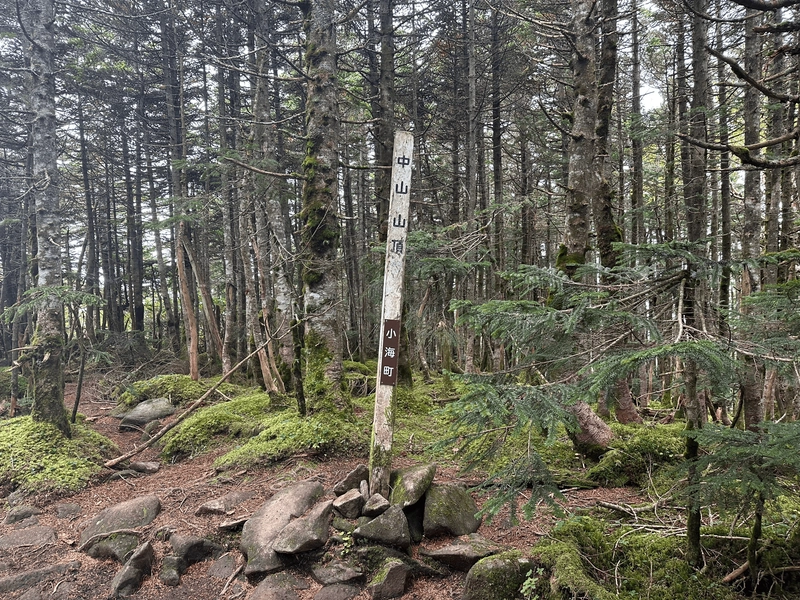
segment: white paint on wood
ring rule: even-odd
[[[386,349],[384,344],[387,333],[383,328],[387,321],[400,321],[402,312],[403,280],[405,266],[406,244],[409,221],[410,189],[412,169],[413,133],[396,131],[394,142],[386,254],[377,381],[373,423],[372,444],[370,459],[370,494],[379,493],[388,498],[388,489],[393,432],[393,410],[392,403],[394,386],[380,383],[385,368],[391,368],[383,364]],[[396,367],[392,374],[396,382]],[[400,344],[388,344],[393,348]]]

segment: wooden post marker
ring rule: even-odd
[[[413,134],[397,130],[394,139],[388,230],[385,265],[376,393],[370,459],[370,494],[379,493],[388,499],[393,435],[393,394],[396,383],[400,343],[400,330],[402,307],[402,298],[407,236],[413,147]]]

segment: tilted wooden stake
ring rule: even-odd
[[[370,465],[370,494],[379,493],[388,499],[393,435],[393,394],[396,383],[400,343],[400,324],[402,309],[402,298],[409,210],[410,187],[412,170],[413,133],[397,131],[394,138],[394,146],[384,281],[376,396],[374,411]]]

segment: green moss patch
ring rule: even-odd
[[[334,410],[321,410],[302,418],[286,397],[277,397],[264,392],[252,392],[227,401],[201,409],[165,436],[162,453],[166,459],[181,458],[203,452],[232,440],[245,440],[217,461],[217,467],[224,469],[270,462],[300,453],[366,452],[372,415],[365,415],[360,421],[350,414]]]
[[[119,396],[119,401],[127,410],[143,401],[156,398],[169,398],[173,405],[180,405],[195,401],[205,393],[216,383],[217,379],[211,379],[196,381],[185,375],[162,375],[146,380],[136,382],[126,388]],[[246,389],[230,383],[224,383],[217,389],[221,397],[229,397],[241,394]]]
[[[333,411],[317,412],[302,418],[295,409],[289,409],[264,416],[260,423],[261,432],[241,446],[234,449],[217,460],[214,467],[225,469],[274,461],[304,452],[319,454],[339,453],[344,454],[359,452],[364,453],[368,445],[370,428],[367,422],[354,422],[350,419],[345,419],[340,413]]]
[[[587,474],[588,478],[606,486],[622,486],[632,484],[645,485],[647,476],[661,466],[675,464],[682,460],[685,446],[685,439],[682,434],[683,424],[663,425],[656,427],[612,424],[615,436],[609,450],[603,455],[598,464],[591,468]]]
[[[104,437],[79,423],[72,425],[72,439],[64,438],[53,425],[34,421],[29,417],[20,417],[0,423],[0,489],[9,490],[19,489],[26,493],[69,493],[81,489],[100,471],[105,460],[118,452],[114,444]]]
[[[689,566],[685,559],[685,538],[681,536],[667,536],[662,533],[624,527],[614,528],[603,522],[589,517],[579,517],[560,523],[549,537],[538,544],[533,550],[534,555],[547,571],[550,583],[549,598],[575,597],[602,600],[617,598],[649,598],[653,600],[673,600],[677,598],[702,598],[710,600],[731,600],[741,597],[734,589],[719,582],[729,566],[717,563],[708,573],[701,575]]]
[[[12,377],[11,368],[2,368],[0,371],[0,399],[7,399],[11,397]],[[20,374],[18,381],[18,388],[20,393],[23,393],[27,387],[27,379]]]
[[[207,450],[227,440],[238,438],[249,438],[259,433],[263,427],[261,423],[265,416],[273,407],[273,399],[266,392],[254,392],[228,401],[204,408],[189,417],[177,428],[168,433],[164,438],[163,455],[168,458],[179,458],[193,455]]]

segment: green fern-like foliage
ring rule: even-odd
[[[800,422],[784,423],[765,423],[756,431],[734,429],[717,426],[708,426],[690,433],[707,452],[697,460],[697,469],[703,473],[702,480],[686,489],[686,494],[695,500],[734,510],[745,510],[752,506],[759,496],[765,501],[773,501],[785,494],[796,495],[800,481]]]
[[[705,376],[705,383],[714,390],[722,393],[729,388],[735,379],[737,366],[731,357],[726,347],[709,340],[690,340],[673,343],[665,343],[631,351],[609,354],[582,370],[586,383],[586,396],[590,398],[612,387],[614,383],[634,373],[643,364],[672,357],[678,357],[685,361],[693,360]]]
[[[570,278],[558,270],[527,265],[504,275],[518,299],[492,300],[480,303],[462,300],[450,304],[459,318],[458,324],[502,343],[508,369],[495,375],[463,377],[468,389],[459,402],[449,406],[455,425],[449,442],[455,444],[468,465],[482,465],[499,495],[486,506],[493,512],[527,486],[535,503],[553,495],[552,474],[533,444],[515,456],[497,460],[506,440],[537,436],[551,439],[557,431],[573,432],[576,426],[567,407],[578,400],[592,403],[615,388],[620,381],[637,377],[641,367],[652,364],[665,365],[679,360],[697,365],[698,386],[726,397],[737,381],[737,365],[731,356],[731,344],[686,328],[676,330],[674,308],[689,279],[710,275],[720,267],[713,262],[697,258],[694,247],[684,244],[664,244],[645,248],[620,246],[621,266],[609,271],[592,264],[581,265]],[[673,462],[678,454],[676,443],[656,450],[652,456],[670,456],[662,462]],[[635,473],[622,474],[618,474],[628,483],[636,480]]]
[[[516,518],[516,504],[512,501],[524,490],[531,492],[523,508],[524,516],[529,519],[538,503],[543,502],[558,510],[556,502],[561,496],[552,472],[531,440],[544,437],[551,444],[555,442],[557,432],[565,426],[574,429],[574,418],[567,411],[569,386],[559,385],[545,386],[519,385],[507,376],[463,376],[459,378],[467,390],[460,399],[447,405],[443,412],[451,424],[452,436],[440,443],[438,447],[455,446],[466,469],[483,469],[491,473],[484,485],[495,492],[483,507],[482,514],[495,515],[505,504],[510,506],[512,519]],[[521,449],[519,440],[529,440]]]

